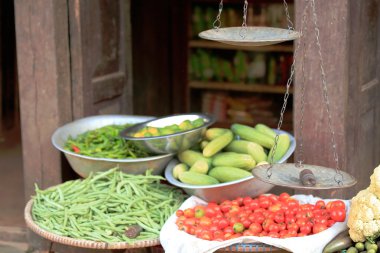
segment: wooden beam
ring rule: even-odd
[[[67,0],[48,1],[38,0],[34,1],[22,0],[15,0],[15,20],[16,24],[17,52],[19,82],[23,156],[26,202],[34,192],[34,183],[38,184],[40,188],[44,188],[61,183],[61,166],[60,153],[52,146],[50,138],[55,129],[64,123],[71,121],[72,117],[71,98],[70,63],[69,54]]]
[[[326,111],[322,93],[322,87],[320,66],[318,49],[315,41],[315,33],[311,8],[310,6],[306,16],[306,22],[305,26],[307,29],[303,36],[298,54],[296,56],[296,68],[294,98],[294,131],[296,139],[300,140],[301,134],[303,135],[304,153],[304,160],[306,164],[312,164],[329,167],[335,167],[334,157],[332,150],[331,137],[328,125],[328,115]],[[337,151],[341,168],[347,168],[346,150],[345,113],[345,106],[347,102],[347,91],[348,75],[347,71],[348,53],[347,51],[348,47],[347,40],[349,17],[348,4],[348,0],[339,0],[335,1],[315,1],[316,13],[318,18],[317,23],[319,27],[319,37],[322,49],[322,55],[326,76],[332,121],[332,127],[335,132],[335,138],[337,145]],[[310,1],[295,0],[296,22],[296,30],[301,29],[301,23],[306,3],[310,5]],[[312,194],[320,196],[333,197],[343,197],[343,190],[337,191],[325,191],[309,192]],[[303,81],[306,89],[305,96],[304,118],[303,127],[300,121],[301,117],[301,90]],[[295,153],[295,162],[300,158],[299,145]],[[305,80],[303,80],[302,67],[302,63],[305,71]],[[304,62],[301,62],[304,54]]]

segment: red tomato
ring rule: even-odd
[[[243,236],[256,236],[257,234],[252,231],[248,229],[249,230],[245,230],[243,233]]]
[[[298,232],[299,226],[295,223],[291,223],[287,225],[287,229],[290,231],[291,230],[293,230]]]
[[[297,237],[303,237],[308,235],[306,234],[301,232],[297,234]]]
[[[260,208],[259,201],[256,199],[253,200],[246,205],[250,208],[248,209],[252,211],[257,209]]]
[[[272,225],[271,223],[268,227],[268,229],[270,232],[274,232],[278,233],[280,230],[279,226],[277,225],[279,224],[274,223]]]
[[[326,207],[328,210],[336,208],[340,208],[345,209],[345,207],[346,207],[344,202],[340,200],[334,200],[336,201],[331,201],[327,203]]]
[[[183,210],[177,210],[176,212],[176,216],[179,217],[183,216],[184,214]]]
[[[247,218],[245,218],[241,220],[241,222],[244,226],[245,228],[249,228],[249,226],[250,226],[252,222]]]
[[[270,231],[267,236],[274,238],[280,238],[279,233],[278,232]]]
[[[302,225],[304,226],[300,226],[300,232],[306,235],[310,234],[312,230],[312,227],[307,225]]]
[[[296,223],[299,227],[304,226],[307,224],[308,219],[306,218],[298,218],[296,221]]]
[[[184,225],[190,226],[194,226],[198,222],[196,218],[192,217],[190,218],[186,218],[188,219],[184,220]]]
[[[324,201],[323,200],[319,200],[315,203],[314,208],[315,209],[326,209],[326,205]]]
[[[228,226],[224,228],[223,231],[225,233],[229,233],[233,234],[234,232],[233,227],[232,226]]]
[[[243,199],[244,201],[243,197],[239,197],[235,199],[239,206],[242,206],[243,204]]]
[[[259,213],[255,213],[251,215],[250,214],[249,218],[252,222],[256,222],[260,224],[262,224],[264,222],[265,218],[263,214]]]
[[[285,222],[285,217],[283,212],[279,211],[275,213],[274,219],[276,223],[281,223]]]
[[[278,203],[273,204],[268,207],[268,210],[272,212],[276,212],[282,209],[282,203],[280,202],[276,202]]]
[[[289,198],[290,196],[288,193],[284,192],[279,195],[279,200],[283,202]]]
[[[330,212],[331,219],[338,222],[342,222],[345,221],[346,215],[346,213],[344,209],[340,208],[333,208]]]
[[[271,203],[268,197],[264,195],[261,195],[259,198],[259,205],[260,207],[265,209],[269,207]]]
[[[315,223],[312,230],[313,234],[315,234],[321,232],[327,229],[327,225],[326,224],[322,224],[318,223],[316,225]]]
[[[279,197],[277,195],[273,194],[268,194],[270,195],[267,195],[269,200],[273,203],[275,203],[279,201]]]
[[[284,223],[278,223],[278,224],[280,231],[286,230],[286,224]]]
[[[217,225],[219,229],[223,229],[227,227],[229,225],[229,221],[227,219],[223,218],[221,219],[220,219]]]
[[[201,239],[206,240],[211,240],[213,239],[212,234],[210,231],[204,230],[200,237]]]
[[[263,230],[268,232],[269,230],[269,225],[273,224],[274,222],[272,219],[266,218],[263,222],[262,224]]]
[[[258,222],[253,222],[249,227],[249,231],[250,229],[253,233],[257,234],[261,233],[263,229],[261,225],[262,224],[256,223]]]
[[[203,226],[204,227],[208,227],[212,225],[212,221],[211,218],[204,216],[200,218],[199,221],[199,225]]]
[[[205,210],[205,211],[204,215],[211,218],[216,216],[216,212],[214,208],[210,207],[206,207]]]
[[[336,222],[335,220],[329,219],[327,222],[327,226],[329,227],[333,226]]]
[[[213,233],[213,240],[219,241],[223,241],[224,239],[224,235],[223,231],[219,230],[218,230],[214,232]]]
[[[184,216],[188,218],[194,217],[195,213],[194,209],[192,208],[188,208],[184,210]]]
[[[254,200],[252,198],[247,196],[248,197],[244,197],[243,199],[243,203],[246,207],[247,206]]]
[[[261,237],[266,236],[269,234],[265,231],[262,231],[259,235]]]

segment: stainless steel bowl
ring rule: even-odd
[[[253,176],[239,180],[231,182],[221,183],[219,184],[202,186],[185,184],[174,178],[172,171],[175,165],[179,163],[178,159],[174,159],[170,161],[165,170],[165,176],[169,183],[183,189],[187,194],[196,196],[201,198],[209,202],[216,202],[218,203],[226,199],[233,199],[239,197],[249,196],[253,197],[269,192],[274,186],[274,185],[261,181]],[[293,154],[296,144],[294,137],[286,131],[282,131],[274,130],[278,133],[286,133],[289,135],[291,143],[289,148],[286,154],[280,159],[278,163],[285,163],[289,157]]]
[[[207,128],[208,127],[215,122],[213,117],[203,114],[191,113],[193,114],[181,114],[168,116],[137,124],[122,131],[121,136],[126,139],[133,142],[141,148],[149,153],[156,154],[176,153],[188,149],[197,143],[200,142]],[[174,124],[179,124],[186,120],[195,120],[200,118],[203,119],[205,123],[201,126],[196,128],[168,135],[152,137],[133,137],[132,134],[147,126],[156,127],[163,127]]]
[[[117,166],[126,173],[135,174],[143,174],[148,169],[152,169],[152,174],[162,174],[165,167],[172,158],[173,158],[174,154],[158,155],[144,158],[130,159],[119,159],[97,158],[76,154],[63,148],[69,136],[75,137],[80,134],[89,130],[93,130],[108,125],[116,124],[118,125],[130,123],[135,124],[147,121],[154,119],[154,117],[144,116],[118,115],[98,115],[84,118],[74,121],[56,129],[51,138],[53,144],[58,150],[62,151],[73,169],[76,173],[83,177],[87,177],[92,172],[103,171]]]

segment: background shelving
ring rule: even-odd
[[[283,95],[286,90],[286,83],[290,73],[290,69],[293,59],[293,42],[260,47],[239,47],[211,41],[203,40],[198,38],[198,33],[211,28],[218,10],[218,2],[212,1],[191,0],[188,36],[188,79],[187,90],[189,111],[201,111],[212,114],[217,117],[218,125],[227,125],[234,121],[253,125],[259,122],[275,127],[277,123],[283,101]],[[279,0],[249,2],[247,22],[249,26],[260,26],[287,27],[286,19],[284,12],[283,2]],[[241,26],[242,16],[242,1],[229,0],[225,2],[221,18],[222,27]],[[291,95],[283,129],[292,130],[292,97]],[[293,19],[294,3],[288,2],[290,13]]]

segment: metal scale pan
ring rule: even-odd
[[[248,27],[235,27],[215,28],[204,31],[199,33],[199,37],[209,40],[216,41],[227,44],[237,46],[244,46],[248,47],[257,46],[263,46],[270,45],[293,40],[300,38],[300,33],[293,30],[271,27],[250,26]]]
[[[317,190],[349,188],[357,183],[356,179],[349,174],[343,171],[338,171],[338,174],[335,169],[328,168],[320,166],[303,164],[300,168],[298,164],[290,163],[285,163],[283,164],[266,164],[255,167],[252,171],[253,175],[262,181],[279,186],[289,187],[296,189],[304,189]],[[301,180],[302,176],[300,176],[305,169],[311,171],[313,175],[314,184],[308,184]],[[305,180],[307,180],[309,175],[306,174]]]

